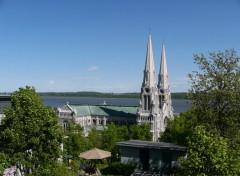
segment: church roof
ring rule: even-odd
[[[138,107],[134,106],[123,106],[105,105],[69,105],[71,108],[76,110],[77,114],[77,116],[103,116],[120,117],[131,117],[136,116],[137,111]]]

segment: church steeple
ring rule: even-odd
[[[158,88],[160,88],[164,90],[168,89],[169,88],[168,77],[167,65],[166,60],[166,56],[165,47],[163,43],[162,47],[161,62],[159,75]]]
[[[146,85],[150,87],[154,87],[156,83],[155,73],[154,62],[152,46],[151,35],[149,32],[148,41],[146,57],[145,68],[144,72],[143,85],[141,86],[146,86]]]
[[[153,52],[152,47],[151,34],[149,33],[148,37],[148,41],[146,57],[144,72],[143,81],[141,89],[140,100],[139,106],[137,114],[138,114],[137,121],[138,124],[149,124],[151,128],[150,132],[152,132],[153,137],[153,141],[157,141],[160,136],[160,132],[164,131],[167,123],[169,119],[173,117],[173,110],[171,100],[171,96],[169,88],[168,77],[165,48],[163,44],[162,48],[161,63],[158,83],[156,80],[154,64]]]

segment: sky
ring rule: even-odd
[[[202,53],[207,57],[210,51],[223,51],[234,48],[240,56],[240,0],[130,0],[0,0],[0,92],[15,92],[19,87],[34,86],[37,92],[67,92],[90,91],[122,93],[123,92],[140,92],[146,55],[148,35],[149,31],[151,32],[156,74],[159,73],[162,43],[165,44],[169,78],[171,92],[180,92],[187,91],[190,87],[187,76],[191,72],[198,69],[193,61],[193,55]]]

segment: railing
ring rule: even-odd
[[[132,176],[175,176],[175,174],[171,173],[173,174],[166,173],[160,172],[162,171],[158,172],[150,171],[146,171],[142,170],[142,164],[140,163],[138,163],[135,170],[134,171],[131,175]]]

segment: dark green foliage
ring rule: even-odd
[[[4,153],[9,156],[9,161],[12,165],[23,164],[26,168],[30,168],[33,170],[36,168],[45,168],[49,164],[55,162],[60,155],[60,145],[62,141],[62,137],[61,128],[58,124],[58,118],[55,111],[52,109],[44,106],[42,101],[40,97],[36,94],[35,89],[30,87],[24,88],[19,88],[19,90],[13,93],[11,97],[11,107],[6,109],[5,109],[4,113],[6,116],[2,121],[1,131],[0,136],[1,145],[0,146],[0,150]]]
[[[196,127],[196,118],[194,114],[190,111],[186,111],[188,112],[181,113],[179,116],[175,116],[175,118],[169,121],[166,130],[162,133],[160,138],[159,141],[165,142],[169,142],[185,146],[187,146],[187,137],[191,134],[194,127],[195,125]]]
[[[116,160],[119,153],[119,149],[118,146],[115,145],[117,141],[118,142],[122,140],[119,138],[118,131],[118,127],[113,124],[109,124],[107,129],[102,132],[102,148],[105,150],[110,151],[112,155],[112,159],[115,160]]]
[[[0,153],[0,175],[4,172],[5,168],[11,167],[10,166],[9,159],[7,158],[9,158],[6,154],[2,153]]]
[[[133,173],[136,166],[132,164],[125,164],[117,162],[118,163],[112,163],[112,165],[101,170],[101,173],[104,175],[124,175],[128,176],[132,174]]]
[[[119,141],[122,141],[129,140],[129,134],[128,127],[126,126],[118,126],[117,130]]]
[[[107,129],[105,129],[102,133],[102,148],[105,150],[110,151],[112,155],[111,159],[113,160],[111,161],[115,161],[119,160],[120,153],[119,148],[116,144],[117,142],[124,141],[128,139],[128,130],[126,126],[117,126],[112,123],[113,124],[108,125]]]
[[[177,93],[171,93],[171,98],[174,99],[190,99],[189,94],[186,92],[179,92]]]
[[[90,143],[91,148],[97,148],[101,149],[102,147],[102,133],[101,131],[97,131],[94,127],[89,133],[87,139],[88,137],[88,139]]]
[[[152,139],[152,133],[150,131],[150,126],[147,124],[143,124],[141,125],[134,125],[130,126],[129,130],[130,138],[130,139],[141,140],[151,141]]]

